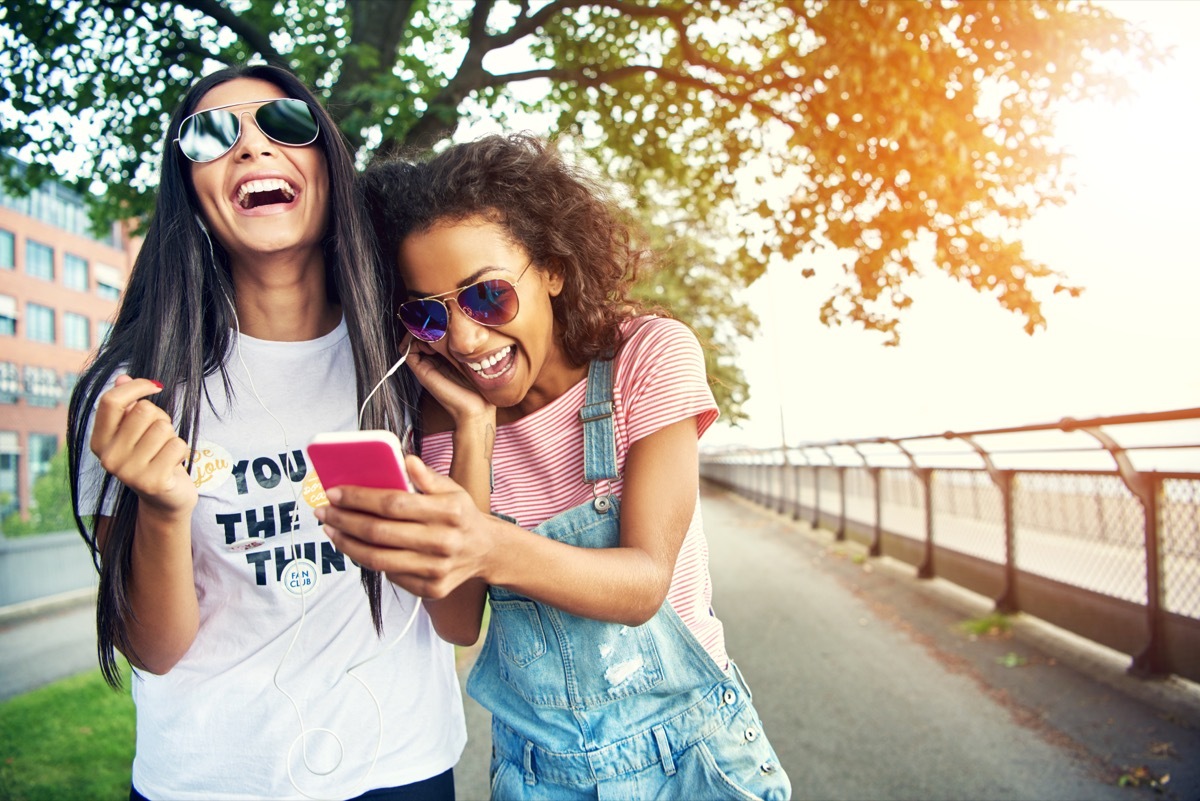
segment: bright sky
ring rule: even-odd
[[[1064,208],[1046,211],[1026,226],[1024,240],[1029,253],[1088,289],[1080,298],[1046,297],[1043,308],[1049,326],[1031,337],[1023,333],[1023,319],[1002,310],[994,300],[937,274],[917,281],[908,291],[916,300],[903,319],[901,347],[885,349],[880,335],[853,328],[824,328],[816,316],[830,286],[801,278],[797,267],[770,270],[743,297],[763,321],[761,336],[741,346],[742,366],[750,385],[749,420],[736,429],[718,422],[704,438],[704,445],[779,445],[782,423],[788,444],[839,439],[910,435],[1051,422],[1059,419],[1200,407],[1200,262],[1194,241],[1200,222],[1200,160],[1195,155],[1200,123],[1200,3],[1189,0],[1111,1],[1107,5],[1178,49],[1170,64],[1136,78],[1136,98],[1120,104],[1092,104],[1063,111],[1058,132],[1075,156],[1076,197]]]

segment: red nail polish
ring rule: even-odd
[[[159,381],[153,379],[149,379],[157,388],[162,389],[164,385]]]

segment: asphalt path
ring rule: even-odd
[[[728,650],[748,679],[765,729],[790,776],[796,799],[948,800],[1161,799],[1200,801],[1200,687],[1179,680],[1145,681],[1125,675],[1129,660],[1038,622],[1020,618],[1009,634],[972,636],[961,625],[989,614],[991,603],[938,580],[918,581],[912,568],[885,560],[867,560],[864,550],[707,484],[702,491],[702,510],[710,545],[715,611],[725,625]],[[489,714],[467,698],[469,745],[455,773],[460,801],[488,798]]]
[[[728,649],[748,679],[766,731],[791,778],[796,799],[980,799],[1098,799],[1200,801],[1200,688],[1175,679],[1148,681],[1126,676],[1127,659],[1020,616],[1008,635],[970,636],[960,624],[988,613],[990,603],[937,580],[919,581],[908,566],[864,557],[863,550],[708,485],[701,499],[711,553],[715,611],[725,624]],[[37,612],[0,614],[0,699],[95,666],[94,621],[91,605],[77,601]],[[467,698],[469,745],[455,773],[459,800],[479,801],[488,797],[489,720],[487,712]],[[459,656],[464,681],[473,654]]]
[[[94,591],[84,591],[0,609],[0,701],[36,688],[56,680],[75,675],[97,667]]]

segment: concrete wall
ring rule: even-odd
[[[97,576],[87,547],[77,532],[60,533],[11,539],[0,538],[0,607],[6,606],[71,591],[97,587]]]

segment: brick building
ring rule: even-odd
[[[33,482],[47,469],[49,461],[65,441],[67,402],[79,373],[109,329],[140,241],[131,239],[125,226],[116,226],[104,237],[91,234],[83,197],[61,184],[49,183],[23,199],[0,191],[0,521],[14,511],[28,512]]]

